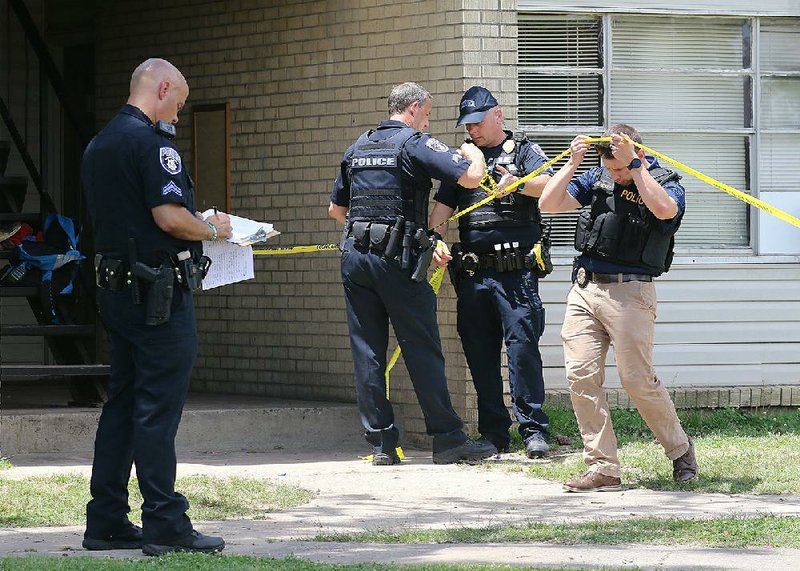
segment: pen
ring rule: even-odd
[[[217,215],[218,213],[217,207],[216,206],[212,206],[214,213],[214,215]]]

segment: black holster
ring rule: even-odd
[[[158,268],[152,268],[138,261],[132,268],[133,278],[142,280],[148,284],[145,306],[146,315],[145,320],[146,325],[156,326],[167,322],[171,314],[171,305],[174,288],[175,275],[173,266],[166,261]]]

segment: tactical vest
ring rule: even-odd
[[[348,215],[349,221],[373,221],[393,224],[398,216],[404,216],[406,221],[412,221],[421,226],[427,226],[427,207],[431,184],[428,178],[427,184],[416,182],[402,171],[402,154],[405,144],[412,138],[422,134],[413,128],[384,127],[377,130],[371,130],[361,135],[354,146],[354,151],[348,166],[350,185],[350,205]],[[375,135],[385,129],[393,129],[397,131],[386,138],[377,139]]]
[[[493,200],[467,213],[459,218],[459,228],[463,230],[475,230],[514,227],[527,227],[532,223],[540,223],[540,217],[537,205],[537,199],[518,193],[513,193],[500,199]],[[519,149],[526,140],[524,133],[514,133],[514,148],[509,152],[503,151],[497,158],[487,164],[487,168],[491,174],[496,165],[500,165],[516,176],[522,176],[519,161]],[[458,210],[463,210],[487,197],[487,192],[480,187],[473,189],[466,189],[460,188],[458,194]],[[500,177],[498,173],[494,173],[497,181]]]
[[[660,229],[659,221],[646,206],[638,194],[626,189],[615,192],[615,184],[609,171],[604,168],[600,178],[592,187],[593,193],[590,211],[582,213],[576,226],[575,247],[579,251],[610,262],[647,268],[656,276],[668,270],[673,259],[674,235],[680,224],[680,220],[667,234]],[[668,181],[681,179],[677,173],[658,167],[648,171],[662,187]],[[626,191],[636,198],[634,202],[622,196]]]

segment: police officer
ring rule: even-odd
[[[553,171],[548,169],[509,194],[501,192],[499,198],[475,209],[459,218],[460,243],[454,245],[450,272],[457,295],[457,326],[478,398],[478,421],[480,434],[501,452],[508,451],[512,421],[503,399],[503,384],[501,376],[501,346],[504,341],[507,349],[510,388],[513,409],[528,457],[543,457],[548,451],[548,417],[542,409],[544,390],[541,356],[538,345],[544,326],[544,310],[538,292],[538,281],[532,249],[542,234],[537,199]],[[469,137],[482,151],[489,169],[503,188],[546,163],[548,159],[538,145],[532,144],[522,135],[503,130],[503,112],[494,96],[485,87],[473,86],[463,94],[457,126],[465,125]],[[435,227],[447,220],[456,208],[463,210],[486,198],[488,193],[482,188],[470,189],[444,181],[435,196],[436,203],[431,213],[430,226]]]
[[[131,77],[129,101],[85,149],[81,170],[95,242],[98,311],[110,337],[111,373],[108,394],[97,429],[85,534],[82,546],[90,550],[141,548],[148,556],[173,551],[215,552],[224,548],[223,538],[206,536],[194,530],[186,512],[189,502],[174,489],[176,470],[175,439],[197,350],[197,335],[191,288],[200,283],[200,240],[220,240],[231,236],[230,218],[222,212],[205,220],[196,211],[192,183],[173,141],[175,124],[189,94],[188,84],[178,69],[163,59],[148,59],[136,68]],[[143,497],[141,530],[126,517],[130,510],[127,487],[133,462]]]
[[[341,266],[353,358],[357,400],[367,441],[373,448],[373,465],[391,465],[401,462],[396,451],[399,435],[391,405],[386,396],[385,376],[389,320],[393,326],[425,419],[427,433],[433,436],[433,461],[439,464],[482,460],[496,453],[494,446],[469,440],[463,431],[463,423],[452,407],[446,381],[444,363],[437,323],[435,294],[426,280],[426,270],[432,258],[441,266],[450,259],[448,248],[427,230],[427,207],[432,178],[456,182],[471,188],[478,185],[484,170],[483,156],[474,145],[464,145],[456,151],[421,131],[428,127],[432,104],[431,95],[415,83],[404,83],[393,88],[388,99],[390,119],[364,134],[345,152],[332,191],[328,215],[344,224]]]
[[[562,331],[567,376],[573,406],[584,443],[584,459],[589,468],[586,473],[565,483],[565,490],[573,492],[609,491],[622,489],[616,441],[603,385],[605,360],[610,344],[614,346],[617,368],[621,383],[673,463],[673,479],[680,483],[697,478],[698,468],[692,443],[681,426],[671,398],[655,374],[652,357],[656,301],[654,278],[669,269],[673,255],[674,238],[685,210],[685,193],[677,174],[661,167],[655,158],[636,148],[631,141],[642,143],[641,135],[631,126],[620,124],[611,127],[603,136],[612,138],[611,143],[596,146],[604,165],[572,179],[590,146],[582,134],[571,142],[571,157],[546,186],[539,203],[543,212],[560,212],[591,205],[578,219],[574,246],[582,253],[576,258]]]

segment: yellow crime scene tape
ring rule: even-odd
[[[774,206],[726,184],[716,180],[682,163],[634,141],[630,141],[636,146],[664,161],[727,193],[738,199],[758,208],[784,221],[797,227],[800,227],[800,219]]]
[[[253,249],[253,255],[283,255],[301,253],[307,253],[321,251],[339,250],[339,246],[336,244],[321,244],[319,245],[296,246],[292,247],[279,247],[268,249]]]
[[[786,222],[800,228],[800,219],[774,206],[704,174],[680,162],[644,145],[631,140],[635,146],[712,186],[721,190]],[[479,184],[487,193],[487,197],[465,209],[458,212],[430,230],[435,230],[448,223],[497,198],[498,192],[497,183],[487,173]],[[338,244],[313,245],[252,250],[254,255],[282,255],[339,250]],[[568,148],[532,172],[514,181],[504,190],[504,194],[508,194],[521,185],[534,178],[550,167],[570,154],[572,148]],[[385,373],[386,397],[388,401],[390,394],[390,373],[401,355],[401,348],[398,344],[387,364]],[[434,293],[438,295],[443,279],[445,268],[441,266],[434,271],[429,281]],[[586,138],[586,143],[610,142],[612,137]],[[397,447],[396,452],[401,460],[405,458],[402,448]],[[373,455],[361,457],[364,461],[372,461]]]
[[[712,186],[719,189],[792,225],[800,228],[800,219],[774,206],[704,174],[655,150],[631,140],[635,146]],[[497,184],[487,173],[480,182],[480,186],[487,192],[488,197],[460,211],[430,230],[435,230],[463,216],[496,198],[498,193]],[[301,246],[253,250],[254,255],[278,255],[335,250],[340,248],[335,244],[322,244],[324,245]],[[514,181],[504,190],[504,194],[508,194],[521,185],[534,178],[571,153],[571,148],[567,148],[558,155],[530,173]],[[398,345],[387,364],[385,375],[386,383],[386,395],[388,400],[390,391],[390,372],[401,355],[401,349]],[[429,282],[437,296],[443,280],[444,268],[436,268]],[[610,142],[612,137],[586,138],[586,143]]]

